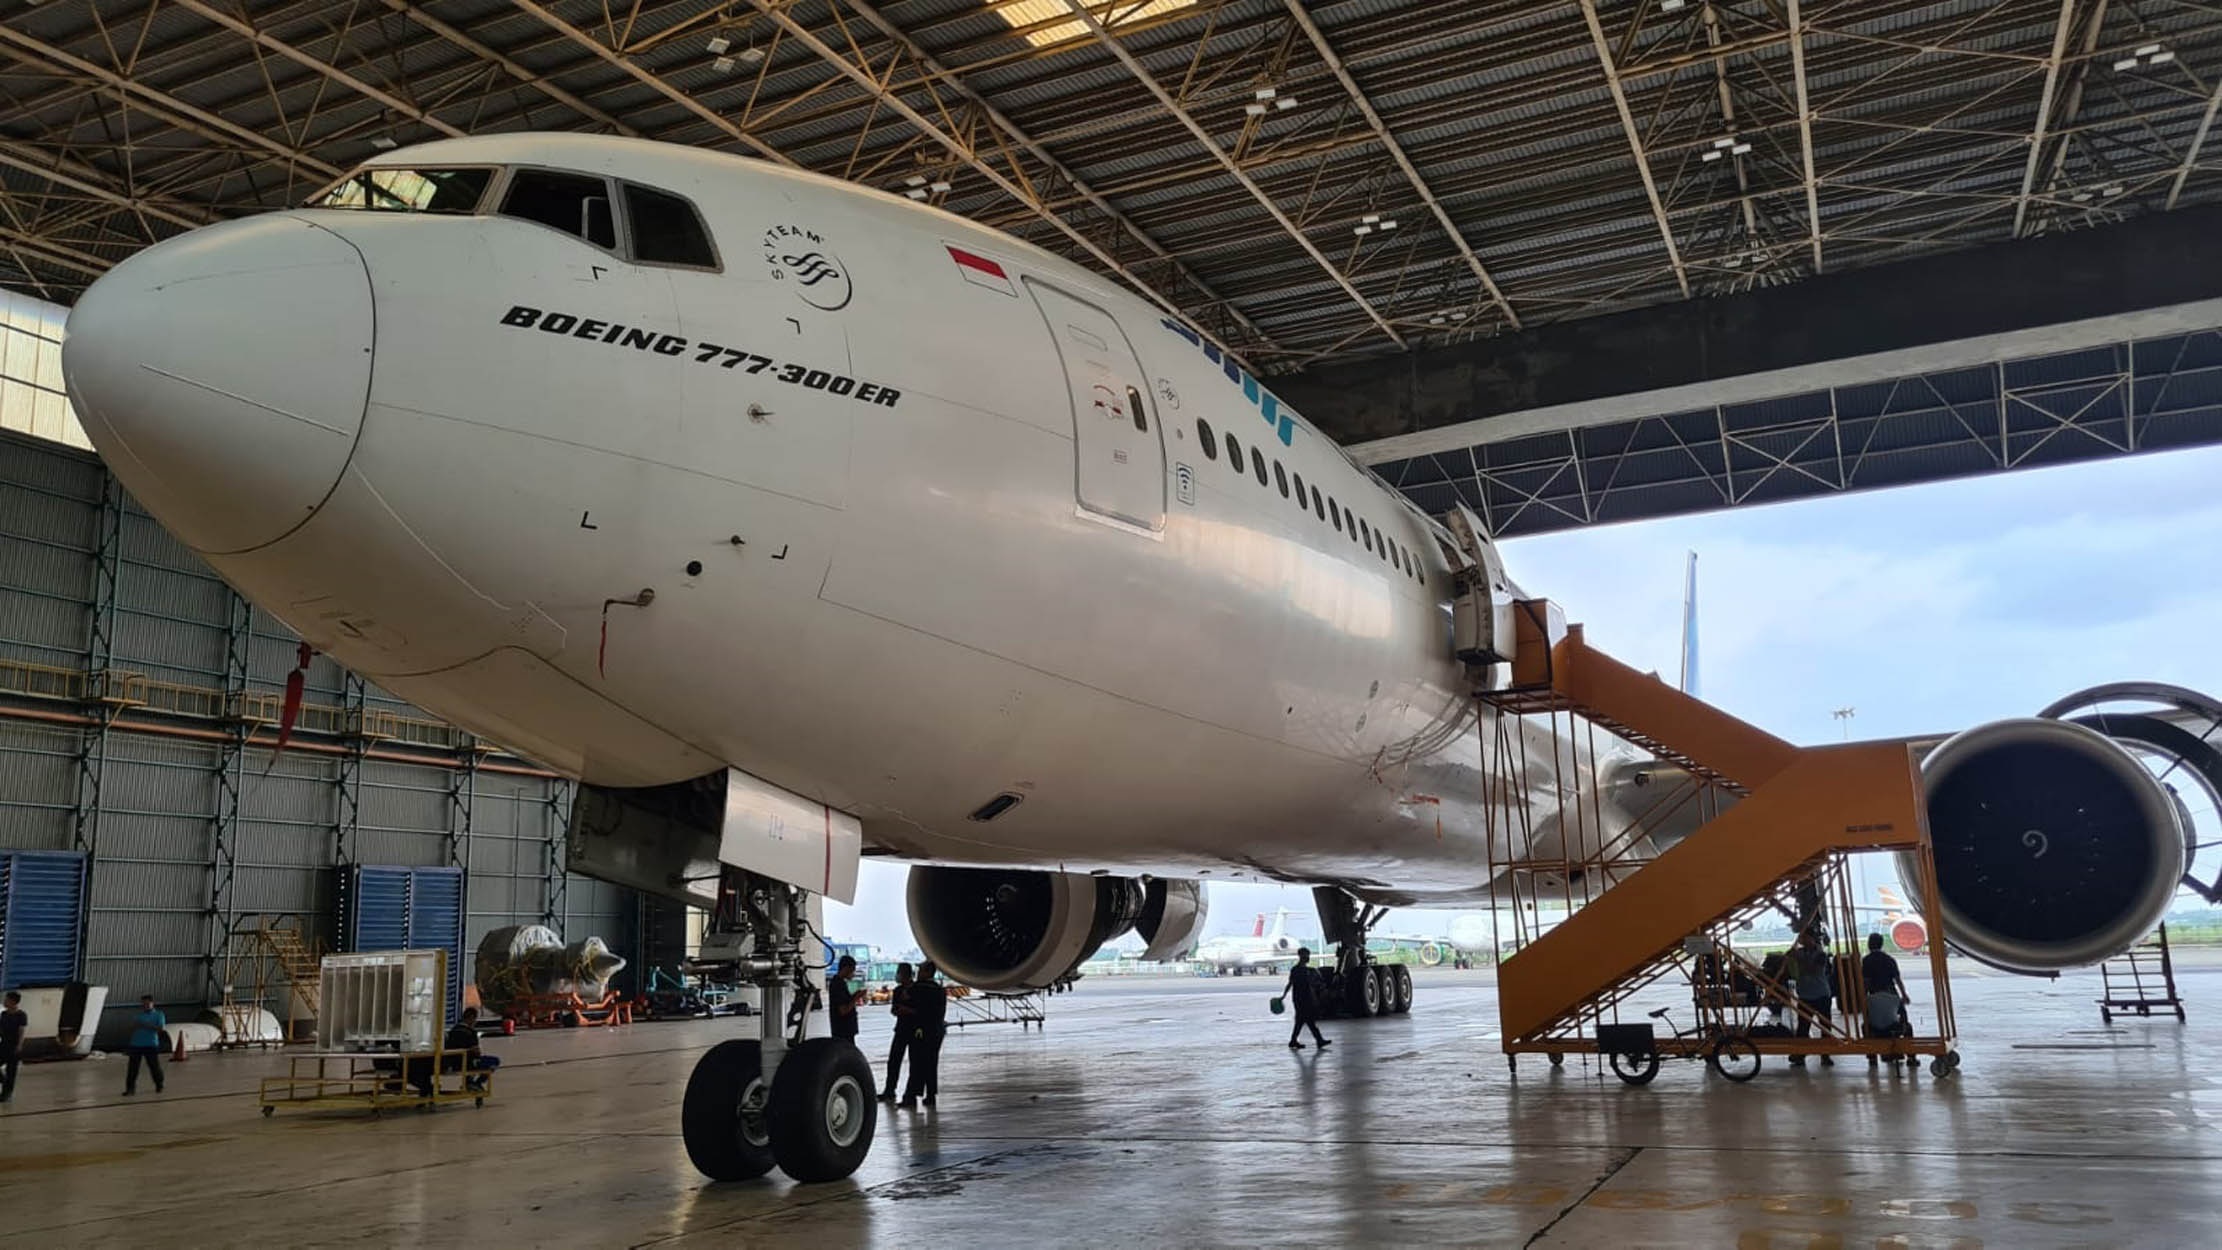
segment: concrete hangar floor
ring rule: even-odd
[[[1833,1069],[1769,1066],[1747,1086],[1677,1063],[1640,1089],[1585,1067],[1524,1059],[1515,1080],[1497,1046],[1490,974],[1423,971],[1412,1016],[1326,1023],[1333,1048],[1292,1053],[1260,979],[1101,979],[1052,1000],[1046,1030],[991,1024],[951,1035],[937,1109],[883,1114],[873,1155],[849,1182],[706,1184],[688,1164],[678,1133],[680,1093],[697,1055],[736,1028],[721,1020],[543,1032],[488,1042],[506,1061],[488,1105],[391,1114],[256,1112],[255,1079],[284,1062],[260,1051],[197,1056],[170,1073],[167,1093],[123,1099],[121,1059],[33,1066],[0,1116],[0,1225],[20,1244],[557,1246],[1348,1245],[1867,1247],[2213,1246],[2222,1186],[2222,957],[2186,952],[2181,979],[2192,1018],[2099,1022],[2095,974],[2033,982],[1954,962],[1964,1070],[1945,1082],[1842,1061]]]

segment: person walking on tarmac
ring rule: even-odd
[[[909,993],[913,985],[914,975],[912,965],[906,962],[897,965],[895,984],[891,992],[890,1011],[894,1018],[893,1036],[890,1044],[884,1088],[879,1095],[882,1102],[893,1102],[896,1098],[897,1083],[902,1074],[904,1059],[910,1048],[914,1034],[913,1010],[909,1002]]]
[[[152,995],[141,995],[139,1010],[132,1019],[133,1028],[127,1044],[128,1062],[124,1095],[129,1096],[135,1094],[142,1063],[150,1073],[157,1093],[162,1093],[164,1086],[164,1076],[161,1065],[166,1018],[165,1014],[157,1008]]]
[[[909,995],[915,1030],[911,1046],[912,1072],[900,1107],[908,1109],[917,1106],[920,1100],[929,1108],[935,1105],[938,1092],[939,1056],[946,1032],[947,987],[936,980],[936,967],[930,959],[921,963]]]
[[[1332,1043],[1317,1028],[1316,976],[1310,965],[1311,953],[1307,946],[1298,949],[1296,963],[1292,969],[1284,993],[1295,1018],[1289,1043],[1291,1049],[1304,1049],[1299,1036],[1308,1026],[1318,1048],[1323,1049]]]

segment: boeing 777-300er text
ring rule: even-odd
[[[808,935],[818,898],[849,898],[862,853],[909,861],[908,906],[916,941],[952,978],[991,991],[1055,985],[1108,939],[1136,930],[1159,959],[1194,945],[1206,879],[1265,879],[1314,887],[1338,988],[1355,1011],[1408,1008],[1410,976],[1365,955],[1365,930],[1388,905],[1485,905],[1485,831],[1516,826],[1483,810],[1481,711],[1452,645],[1449,606],[1463,593],[1502,608],[1516,593],[1486,535],[1431,519],[1353,462],[1198,329],[1049,251],[905,198],[729,155],[612,137],[512,133],[381,153],[303,206],[192,230],[119,263],[76,304],[63,351],[68,391],[99,452],[141,503],[245,595],[345,665],[440,716],[581,779],[569,845],[577,869],[711,909],[706,955],[765,992],[760,1037],[724,1042],[701,1061],[685,1093],[684,1142],[709,1176],[832,1179],[859,1165],[876,1126],[870,1072],[852,1047],[783,1027],[817,947]],[[1928,757],[1947,933],[1964,948],[2021,968],[2086,962],[2121,948],[2157,920],[2184,867],[2183,833],[2159,786],[2107,739],[2073,725],[2014,720],[1964,734]],[[1554,854],[1553,795],[1594,776],[1609,797],[1648,778],[1652,761],[1619,747],[1553,783],[1551,744],[1534,744],[1533,855]]]

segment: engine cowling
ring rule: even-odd
[[[1143,913],[1148,894],[1141,882],[1128,878],[1030,870],[922,866],[911,868],[907,886],[907,907],[912,933],[925,955],[953,980],[978,989],[996,991],[1046,988],[1063,980],[1108,940],[1133,928]]]
[[[2131,753],[2091,728],[2062,720],[2014,719],[1979,726],[1956,735],[1931,752],[1922,763],[1943,931],[1954,946],[1984,961],[2019,971],[2044,972],[2097,962],[2126,949],[2160,922],[2187,868],[2187,835],[2176,800]],[[1914,863],[1901,864],[1908,883],[1917,879]]]
[[[1147,945],[1141,956],[1144,961],[1161,962],[1188,957],[1193,952],[1201,936],[1207,916],[1207,900],[1200,882],[1152,879],[1145,883],[1144,905],[1134,927]]]

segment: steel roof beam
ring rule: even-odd
[[[1170,265],[1180,278],[1211,302],[1225,309],[1229,316],[1268,348],[1279,349],[1270,336],[1227,298],[1220,295],[1170,251],[1048,151],[1045,146],[962,81],[957,72],[945,67],[865,0],[833,0],[854,10],[911,58],[924,72],[916,82],[930,91],[935,81],[943,84],[975,108],[1011,141],[1043,163],[1054,175],[1146,249]],[[855,80],[846,59],[815,38],[803,40],[823,62]],[[1041,194],[1019,197],[1028,209],[1045,221],[1057,224],[1063,219]],[[1121,266],[1117,270],[1175,314],[1183,313],[1174,301],[1155,295],[1152,287]],[[761,0],[751,0],[759,10],[786,28],[792,22]],[[990,172],[970,147],[956,153],[981,172]],[[894,106],[896,90],[875,86],[866,88]]]
[[[800,164],[764,140],[732,122],[691,95],[557,16],[533,0],[511,0],[517,8],[534,17],[572,42],[708,123],[720,132],[779,164],[801,169]]]
[[[1331,262],[1286,213],[1163,86],[1149,70],[1109,32],[1082,0],[1063,0],[1071,12],[1091,30],[1100,45],[1107,49],[1210,154],[1265,207],[1276,221],[1386,335],[1401,348],[1407,346],[1406,340],[1340,269]]]
[[[1627,98],[1619,72],[1615,65],[1611,48],[1602,26],[1595,0],[1580,0],[1580,6],[1622,127],[1682,296],[1687,299],[1692,293],[1687,272],[1666,210],[1649,165],[1648,156]]]
[[[477,41],[458,28],[434,17],[424,10],[424,6],[411,0],[382,0],[386,7],[439,36],[448,43],[498,67],[513,79],[583,116],[609,127],[618,134],[638,137],[639,131],[508,57]]]
[[[1802,17],[1800,0],[1786,0],[1792,59],[1795,103],[1798,114],[1798,125],[1813,274],[1823,273],[1823,235],[1819,202],[1817,168],[1812,131],[1812,111],[1809,95],[1806,56],[1806,26]]]
[[[173,4],[187,10],[291,61],[326,77],[387,108],[414,118],[450,137],[464,137],[465,131],[440,119],[411,102],[388,92],[256,28],[252,25],[199,0],[169,0]]]
[[[199,108],[166,93],[71,54],[0,23],[0,40],[79,76],[94,80],[114,91],[137,98],[147,110],[172,126],[216,142],[237,142],[272,153],[286,162],[311,169],[328,178],[337,178],[344,170],[299,150],[291,148],[266,135]]]
[[[2055,29],[2050,58],[2045,62],[2045,71],[2039,105],[2029,141],[2029,150],[2012,228],[2012,236],[2018,238],[2024,233],[2030,201],[2047,136],[2055,87],[2063,61],[2072,25],[2076,0],[2061,0],[2060,14]]]
[[[0,137],[0,164],[50,181],[134,214],[146,214],[190,229],[216,221],[215,215],[204,212],[188,212],[170,202],[118,190],[102,181],[108,175],[94,167],[58,156],[50,163],[11,139]]]
[[[2216,85],[2207,102],[2200,122],[2192,138],[2183,161],[2176,171],[2165,206],[2169,210],[2175,209],[2186,183],[2196,166],[2206,143],[2215,126],[2218,113],[2222,113],[2222,73],[2218,73]]]
[[[1349,96],[1465,262],[1502,313],[1507,324],[1515,331],[1523,325],[1507,297],[1474,251],[1364,91],[1359,86],[1318,25],[1306,11],[1301,0],[1283,0],[1293,20],[1304,30],[1312,45]]]

